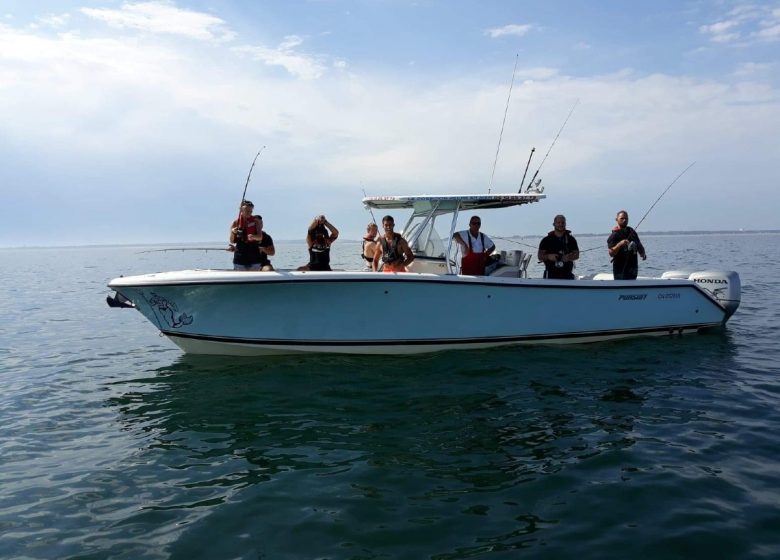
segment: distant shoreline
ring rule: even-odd
[[[203,241],[199,242],[149,242],[106,244],[72,244],[44,246],[40,245],[18,246],[0,246],[0,249],[38,249],[61,248],[87,248],[110,247],[157,247],[164,248],[174,246],[180,246],[185,248],[203,245],[209,245],[208,249],[217,250],[227,245],[212,241]],[[698,230],[684,231],[673,230],[669,231],[640,231],[641,236],[667,236],[674,235],[678,236],[703,235],[761,234],[780,234],[780,230]],[[547,233],[541,234],[529,234],[506,236],[492,235],[497,239],[512,239],[543,238]],[[582,233],[574,232],[577,238],[607,237],[610,232],[590,233]],[[280,239],[278,243],[285,243],[304,242],[299,239]],[[342,242],[360,242],[360,239],[343,239]]]

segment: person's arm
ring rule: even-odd
[[[399,243],[399,247],[404,255],[404,259],[401,264],[402,266],[406,267],[414,261],[415,256],[408,244],[406,240],[402,238]]]
[[[555,262],[557,259],[557,255],[549,251],[545,248],[545,238],[540,242],[538,253],[537,256],[540,262],[550,261]]]
[[[338,229],[334,226],[326,219],[323,224],[330,230],[330,241],[331,243],[335,241],[338,237],[339,233]]]
[[[628,239],[624,239],[611,246],[608,245],[608,253],[610,257],[615,257],[622,249],[628,245]],[[611,240],[611,237],[608,241],[608,244]]]
[[[452,237],[452,238],[455,242],[461,246],[461,250],[464,255],[468,254],[470,252],[468,247],[464,240],[461,237],[459,232],[455,232]]]
[[[638,253],[642,259],[642,260],[646,260],[646,254],[645,249],[643,245],[639,239],[636,235]]]
[[[372,269],[374,272],[378,271],[379,264],[381,253],[382,253],[379,246],[377,246],[374,251],[372,263]]]
[[[564,261],[574,261],[578,260],[580,255],[578,245],[575,239],[572,236],[571,238],[573,249],[568,254],[564,255]]]
[[[485,236],[486,241],[489,246],[488,248],[484,250],[485,257],[490,255],[496,250],[496,246],[488,236]]]
[[[258,239],[259,236],[252,234],[249,235],[250,240],[259,241],[258,246],[259,251],[264,253],[269,256],[275,256],[275,248],[273,244],[273,240],[271,236],[263,232],[263,236],[262,239]]]

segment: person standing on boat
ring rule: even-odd
[[[299,271],[330,271],[330,246],[338,239],[339,232],[336,227],[329,222],[323,214],[315,217],[309,227],[306,239],[310,258],[308,264],[298,268]]]
[[[394,232],[394,220],[392,216],[388,215],[382,218],[382,222],[384,233],[380,238],[378,250],[375,250],[372,265],[372,271],[378,271],[380,260],[383,264],[383,272],[407,272],[407,266],[413,262],[415,257],[406,240],[399,234]]]
[[[474,275],[484,275],[486,263],[488,258],[496,249],[495,245],[488,236],[480,232],[481,220],[480,216],[471,216],[469,223],[469,229],[454,233],[452,239],[460,245],[461,251],[463,256],[461,262],[461,274]]]
[[[575,279],[573,272],[575,262],[579,257],[579,248],[576,240],[566,228],[566,218],[562,215],[555,215],[553,224],[554,228],[540,243],[538,253],[538,258],[545,266],[544,278],[553,279]]]
[[[365,262],[367,268],[371,268],[374,258],[374,254],[380,248],[379,240],[378,227],[376,223],[372,222],[367,225],[366,233],[362,240],[362,248],[361,257]]]
[[[617,225],[613,229],[607,241],[609,255],[612,259],[614,280],[633,280],[637,278],[638,272],[638,260],[637,255],[641,256],[642,260],[646,259],[645,250],[636,231],[628,225],[629,215],[624,209],[617,213],[616,219]]]
[[[267,257],[275,255],[275,250],[271,236],[263,231],[263,221],[261,216],[252,214],[254,206],[250,200],[244,200],[241,205],[239,217],[231,224],[229,241],[230,245],[229,250],[234,252],[233,260],[234,270],[251,271],[274,271],[273,267]]]

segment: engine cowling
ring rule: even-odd
[[[739,305],[741,300],[741,282],[738,274],[734,271],[701,271],[690,274],[689,279],[694,281],[698,286],[704,290],[726,310],[726,316],[724,320],[729,318],[735,312]]]

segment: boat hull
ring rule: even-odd
[[[240,273],[229,271],[184,271],[114,279],[109,286],[133,303],[140,312],[186,353],[248,356],[293,353],[413,354],[455,349],[478,349],[520,344],[592,342],[643,335],[663,335],[685,333],[722,325],[736,306],[729,310],[696,281],[676,278],[629,281],[578,280],[566,281],[405,273],[337,272],[304,272]]]

